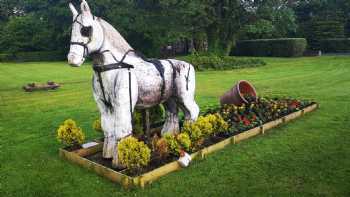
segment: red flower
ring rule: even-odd
[[[299,102],[296,100],[295,100],[290,103],[290,107],[293,109],[298,108],[300,106],[300,102]]]
[[[244,122],[242,123],[246,126],[249,126],[251,124],[250,120],[245,117],[243,117],[242,121]]]
[[[255,121],[257,118],[255,114],[252,116],[252,121]]]

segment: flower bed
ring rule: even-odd
[[[94,171],[98,174],[106,177],[113,181],[118,182],[127,187],[135,185],[143,187],[162,176],[181,168],[177,161],[179,156],[185,151],[191,153],[191,159],[202,158],[213,152],[223,148],[227,145],[237,143],[241,141],[260,134],[264,134],[268,130],[282,123],[287,122],[308,112],[312,111],[318,107],[317,103],[305,101],[300,101],[293,99],[272,99],[260,98],[255,102],[250,102],[249,104],[240,106],[227,105],[220,107],[213,108],[207,111],[194,123],[185,123],[181,134],[173,136],[169,135],[154,138],[150,147],[152,151],[149,164],[144,167],[137,170],[125,169],[113,169],[110,160],[102,159],[102,143],[89,148],[72,151],[65,149],[60,149],[60,155],[64,158]]]

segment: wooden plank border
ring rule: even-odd
[[[71,152],[64,149],[60,149],[59,152],[60,157],[94,172],[99,175],[105,177],[111,181],[116,182],[120,184],[126,188],[134,187],[134,186],[143,188],[147,185],[160,178],[170,173],[181,169],[181,167],[177,161],[172,162],[142,175],[137,177],[131,177],[126,175],[121,172],[116,171],[84,158],[89,155],[102,151],[103,143],[99,143],[98,145],[85,149],[81,149]],[[307,107],[302,110],[295,112],[276,120],[264,124],[264,125],[249,130],[226,139],[220,142],[210,146],[191,154],[192,159],[199,159],[204,158],[210,154],[217,151],[222,149],[231,144],[235,144],[261,134],[265,134],[265,132],[282,124],[293,120],[305,114],[313,111],[319,107],[319,104],[314,104],[308,107]]]

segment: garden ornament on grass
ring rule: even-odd
[[[120,140],[132,134],[132,113],[135,108],[145,109],[162,103],[166,109],[167,117],[161,133],[164,134],[170,132],[176,134],[179,130],[178,108],[182,109],[185,115],[185,119],[189,121],[195,121],[199,113],[199,108],[194,99],[195,93],[195,72],[194,68],[191,64],[181,61],[171,59],[165,60],[149,60],[145,58],[132,49],[119,32],[103,19],[95,17],[91,12],[87,2],[84,0],[81,3],[81,12],[80,14],[70,2],[69,6],[73,14],[73,19],[71,40],[69,53],[67,57],[70,65],[78,67],[84,62],[87,56],[92,57],[94,73],[93,76],[93,94],[101,114],[101,125],[105,136],[103,152],[103,158],[113,158],[113,164],[115,167],[119,165],[116,147]]]
[[[179,157],[178,161],[181,167],[188,167],[191,161],[192,161],[192,157],[186,152],[182,152],[180,155],[180,159]]]

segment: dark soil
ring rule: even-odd
[[[120,171],[124,169],[117,169],[112,167],[112,159],[106,159],[102,157],[102,152],[98,152],[96,153],[92,155],[91,155],[84,157],[89,160],[104,166],[108,168],[113,169],[117,171]]]
[[[76,150],[78,150],[82,148],[80,145],[72,145],[74,146],[65,147],[64,149],[70,152],[72,152]]]
[[[225,138],[218,136],[212,136],[209,138],[205,139],[203,144],[202,145],[200,149],[202,149],[210,146],[220,142],[226,139],[227,138]]]
[[[170,156],[165,159],[162,159],[158,157],[152,157],[150,164],[150,165],[140,171],[135,172],[124,169],[126,168],[120,169],[112,167],[112,159],[104,159],[102,156],[102,152],[97,152],[97,153],[84,157],[87,159],[91,161],[99,164],[106,167],[114,170],[118,172],[124,172],[122,173],[132,177],[136,177],[137,176],[151,171],[164,165],[172,162],[177,160],[179,158],[173,157],[175,156]]]

